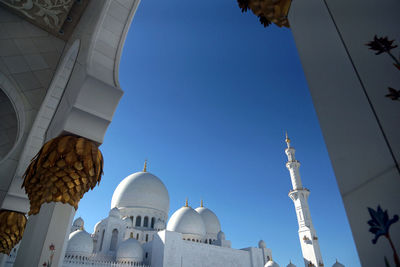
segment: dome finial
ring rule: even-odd
[[[143,172],[147,172],[147,160],[146,158],[144,165]]]
[[[188,198],[186,198],[185,205],[185,207],[188,207]]]
[[[205,207],[203,205],[203,199],[201,199],[201,207]]]
[[[287,131],[286,130],[285,136],[286,136],[285,142],[286,142],[288,147],[290,147],[290,140],[288,136]]]

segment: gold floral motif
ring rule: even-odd
[[[30,208],[29,215],[38,213],[43,203],[58,202],[67,203],[77,209],[79,201],[88,190],[93,188],[100,182],[103,171],[103,158],[101,153],[94,142],[82,137],[68,135],[55,138],[47,142],[33,159],[25,172],[23,185],[30,201]]]
[[[21,240],[24,232],[27,220],[24,214],[19,212],[6,210],[1,210],[0,213],[0,253],[7,254],[9,255],[14,246]]]

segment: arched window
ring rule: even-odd
[[[145,241],[148,242],[148,234],[146,234],[146,236]]]
[[[103,241],[104,239],[105,229],[103,229],[101,237],[100,246],[99,251],[103,250],[102,249]]]
[[[143,225],[144,227],[148,227],[149,219],[147,216],[145,218],[144,216],[144,221]]]
[[[118,238],[118,231],[117,229],[113,229],[112,234],[110,246],[110,251],[115,251],[116,249]]]
[[[155,217],[152,217],[151,220],[151,228],[154,229],[155,219]]]
[[[136,238],[138,241],[139,239],[139,233],[137,233]]]
[[[192,239],[193,242],[195,242],[195,239]]]
[[[137,216],[136,220],[136,224],[134,224],[138,227],[142,226],[141,225],[141,216]]]
[[[209,244],[212,244],[212,240],[210,238],[209,240]]]

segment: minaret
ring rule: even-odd
[[[293,190],[290,190],[289,197],[293,200],[297,216],[299,227],[299,237],[304,261],[306,267],[315,266],[324,266],[316,233],[312,223],[308,202],[308,198],[310,191],[302,186],[301,178],[299,172],[300,162],[295,159],[295,149],[290,144],[290,140],[286,134],[286,139],[287,147],[285,151],[288,158],[286,166],[290,173]]]

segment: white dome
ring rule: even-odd
[[[69,239],[67,247],[66,252],[70,254],[82,254],[87,255],[92,253],[93,251],[93,240],[89,233],[88,233],[84,230],[78,230],[76,231],[75,231],[69,235]]]
[[[116,260],[119,261],[128,261],[141,262],[143,261],[143,257],[144,251],[142,247],[139,242],[135,239],[133,238],[129,238],[121,243],[118,247],[116,255]]]
[[[215,235],[219,233],[221,230],[221,226],[219,220],[215,214],[215,213],[210,210],[210,209],[202,207],[199,207],[195,209],[201,216],[205,225],[207,234],[211,234]]]
[[[73,222],[73,226],[78,228],[80,229],[84,227],[84,220],[80,217],[79,217]]]
[[[130,175],[120,182],[120,183],[115,190],[112,199],[111,208],[117,207],[120,208],[135,208],[135,207],[156,209],[165,213],[168,214],[169,208],[169,195],[165,186],[159,178],[148,172],[137,172]]]
[[[340,263],[336,260],[336,261],[333,265],[332,267],[346,267],[344,265]]]
[[[275,261],[272,260],[269,260],[264,266],[265,267],[279,267],[279,263],[278,265]]]
[[[118,208],[115,207],[111,209],[109,213],[109,217],[113,217],[120,218],[120,213],[118,209]]]
[[[204,237],[206,233],[206,229],[204,223],[200,214],[190,207],[185,206],[176,211],[171,217],[168,223],[167,228],[168,231],[173,231],[178,232],[184,234],[190,234],[199,236]]]
[[[258,244],[259,248],[266,248],[266,244],[264,240],[260,240]]]
[[[287,266],[288,267],[296,267],[296,265],[292,264],[291,261],[290,262]]]

